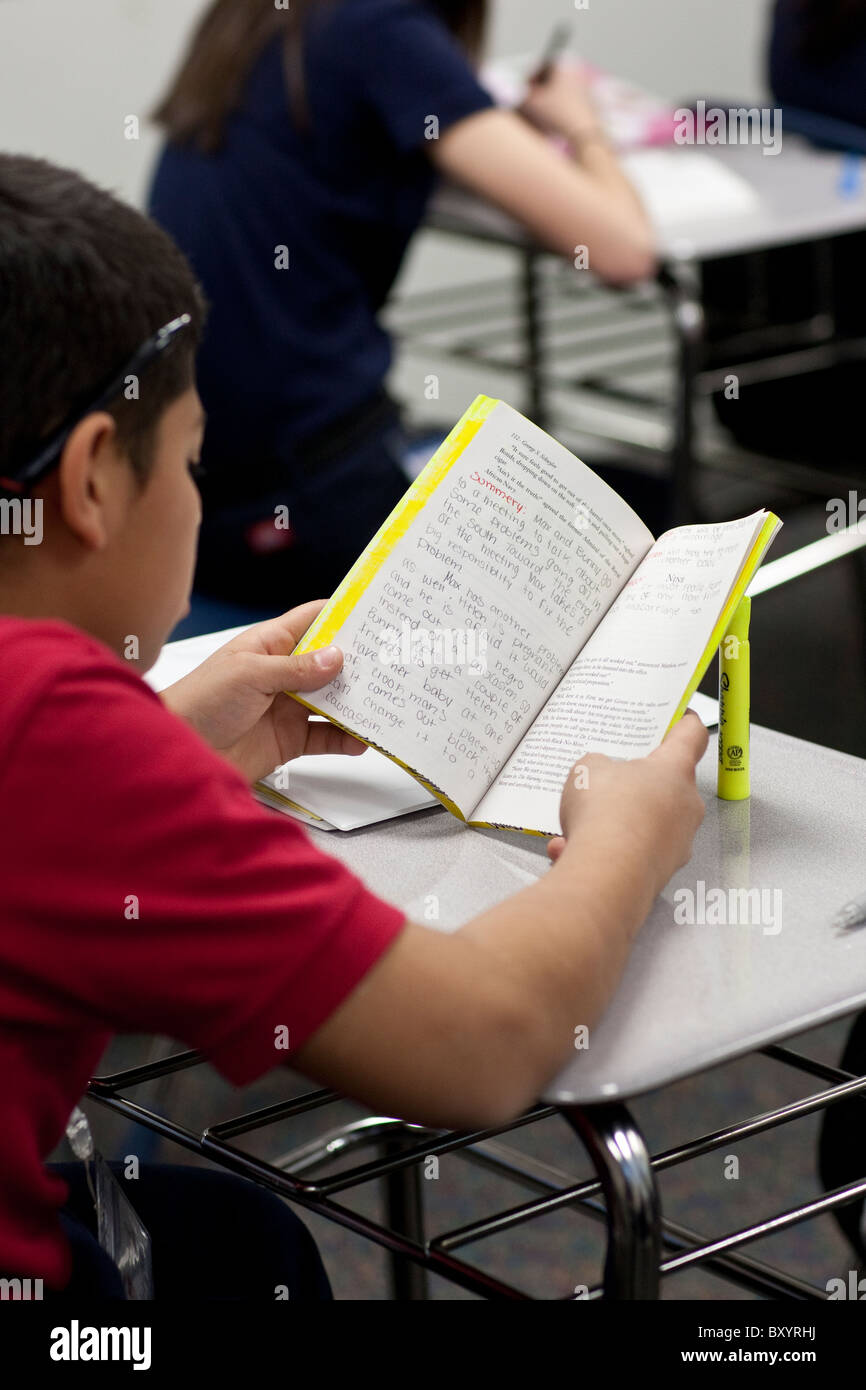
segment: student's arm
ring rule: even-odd
[[[347,92],[357,91],[363,107],[371,107],[395,148],[403,152],[423,150],[440,171],[510,213],[546,245],[574,261],[577,247],[588,246],[590,268],[611,282],[635,281],[652,273],[655,260],[653,235],[643,208],[603,138],[584,84],[564,67],[555,68],[547,81],[532,83],[520,115],[495,108],[490,94],[481,85],[463,49],[427,5],[406,4],[401,0],[370,0],[369,4],[336,8],[332,36],[339,34],[340,44],[332,43],[329,76]],[[575,157],[561,153],[534,125],[571,141]],[[438,138],[430,138],[430,116],[438,118]]]
[[[687,859],[704,810],[695,786],[695,767],[707,745],[707,734],[697,717],[687,715],[658,750],[646,759],[621,764],[601,757],[588,757],[589,789],[566,786],[561,806],[566,842],[555,864],[543,878],[448,936],[410,923],[342,1005],[292,1058],[292,1064],[313,1078],[354,1096],[372,1106],[438,1127],[452,1128],[505,1123],[534,1101],[573,1052],[575,1027],[595,1025],[619,980],[633,940],[660,889]]]
[[[503,209],[524,225],[541,243],[573,260],[578,247],[587,246],[590,269],[609,282],[624,283],[652,275],[657,261],[652,230],[643,207],[600,131],[577,109],[572,130],[563,122],[562,134],[573,141],[574,158],[557,149],[547,137],[514,112],[496,109],[479,112],[447,128],[438,140],[429,142],[430,156],[440,172]]]
[[[585,85],[576,74],[560,65],[547,80],[531,83],[519,113],[541,131],[551,135],[560,135],[567,140],[582,164],[596,181],[604,185],[612,196],[623,199],[627,205],[643,214],[644,210],[638,194],[626,176],[607,138],[599,114]]]
[[[18,644],[9,684],[27,693],[7,710],[15,752],[0,769],[3,803],[24,808],[6,847],[17,871],[4,879],[4,916],[27,929],[5,933],[10,978],[27,979],[62,1034],[157,1033],[203,1051],[230,1082],[245,1086],[278,1065],[288,1065],[381,1109],[433,1125],[456,1127],[509,1120],[535,1097],[573,1051],[574,1028],[595,1023],[615,987],[631,942],[659,889],[686,858],[701,812],[693,769],[708,739],[699,721],[688,715],[659,752],[631,764],[588,758],[589,789],[566,787],[561,812],[566,845],[543,879],[449,936],[405,922],[405,914],[317,846],[297,824],[257,807],[240,776],[165,708],[129,668],[66,625],[43,623]],[[51,795],[38,803],[39,835],[33,835],[33,787],[44,785],[50,769]]]

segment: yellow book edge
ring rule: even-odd
[[[383,524],[292,654],[297,655],[329,645],[370,584],[396,547],[499,402],[496,398],[479,395],[453,429]],[[379,745],[358,735],[330,714],[320,709],[295,692],[285,692],[314,713],[324,715],[337,727],[381,753],[407,772],[459,819],[465,822],[466,818],[450,798],[411,767]]]
[[[279,803],[278,809],[284,806],[292,810],[300,812],[314,820],[324,824],[324,818],[308,808],[292,800],[269,786],[264,781],[258,781],[253,788],[265,799],[272,802]]]
[[[682,718],[722,641],[730,621],[762,561],[768,547],[777,529],[782,523],[775,514],[769,513],[725,605],[692,677],[669,725],[666,734]]]
[[[293,655],[299,655],[328,645],[405,534],[414,522],[500,401],[480,394],[442,444],[393,510],[296,648]]]
[[[479,395],[445,440],[382,526],[293,652],[298,655],[329,645],[371,582],[499,402],[496,398]],[[727,623],[759,566],[779,522],[775,514],[769,513],[766,520],[666,733],[677,723],[684,713],[722,639]],[[377,743],[358,734],[329,713],[316,706],[296,692],[285,692],[313,713],[320,715],[358,741],[378,751],[413,777],[458,820],[477,828],[504,829],[547,839],[549,833],[516,826],[468,820],[449,796],[409,765]],[[265,787],[267,793],[308,814],[305,809]]]

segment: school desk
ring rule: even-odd
[[[777,1209],[738,1230],[711,1238],[665,1218],[658,1194],[657,1173],[793,1121],[855,1093],[866,1096],[866,1076],[856,1077],[783,1047],[784,1039],[866,1007],[866,927],[843,931],[833,920],[847,903],[866,896],[866,761],[758,727],[752,737],[752,799],[724,804],[716,798],[716,750],[712,740],[697,776],[708,809],[690,861],[656,902],[604,1017],[526,1115],[499,1129],[459,1134],[424,1129],[389,1116],[371,1116],[325,1133],[269,1162],[244,1147],[244,1138],[336,1102],[334,1093],[316,1089],[201,1130],[185,1124],[178,1095],[165,1108],[137,1088],[203,1064],[199,1053],[182,1053],[92,1081],[91,1098],[163,1136],[373,1240],[392,1253],[395,1296],[424,1297],[426,1269],[486,1298],[525,1298],[525,1294],[473,1264],[463,1253],[467,1245],[503,1237],[515,1226],[566,1206],[608,1226],[604,1277],[587,1291],[588,1298],[658,1298],[661,1280],[698,1263],[756,1295],[774,1298],[826,1299],[826,1290],[749,1257],[748,1244],[866,1194],[866,1178],[806,1203]],[[544,841],[507,832],[469,830],[441,807],[350,834],[309,833],[417,922],[436,904],[436,929],[450,931],[548,871]],[[632,1098],[700,1072],[711,1086],[713,1067],[755,1051],[803,1074],[805,1091],[798,1100],[691,1139],[666,1152],[651,1154],[628,1107]],[[535,1194],[531,1199],[452,1231],[425,1231],[423,1165],[450,1153],[506,1176]],[[597,1177],[580,1183],[504,1143],[502,1135],[556,1113],[572,1128],[593,1160]],[[752,584],[754,596],[863,548],[866,536],[855,526],[766,565]],[[386,1215],[382,1221],[360,1215],[338,1199],[361,1184],[384,1182]],[[551,1298],[575,1297],[572,1291],[551,1289]],[[359,1159],[334,1173],[334,1161]]]

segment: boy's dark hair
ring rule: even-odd
[[[120,399],[107,408],[118,425],[118,441],[142,482],[149,476],[156,427],[166,408],[194,383],[194,357],[204,321],[204,301],[188,262],[168,236],[149,219],[73,172],[33,158],[0,154],[0,474],[12,472],[38,452],[39,444],[78,409],[83,409],[152,334],[182,313],[193,320],[174,349],[143,371],[137,400]]]

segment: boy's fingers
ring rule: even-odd
[[[306,756],[327,755],[359,755],[367,751],[367,745],[328,722],[318,721],[310,721],[308,725],[307,740],[304,751]]]
[[[690,709],[668,734],[662,744],[650,757],[655,759],[670,758],[684,761],[692,768],[696,767],[705,753],[709,739],[707,729],[698,715]]]
[[[276,625],[284,631],[288,631],[297,636],[299,642],[325,607],[329,600],[320,599],[310,601],[271,620]]]
[[[290,669],[289,683],[280,687],[287,690],[315,690],[327,684],[339,674],[343,666],[343,654],[340,648],[333,645],[325,649],[310,652],[299,656],[286,658],[286,664]],[[276,662],[280,663],[280,658],[276,658]]]
[[[264,651],[275,655],[293,650],[305,635],[329,601],[325,598],[308,602],[294,609],[252,625],[225,644],[215,655],[237,652],[245,652],[256,649],[253,643],[261,644]]]
[[[275,655],[298,644],[326,605],[329,600],[321,599],[311,601],[283,614],[256,625],[255,630],[260,641]],[[247,634],[241,634],[229,647],[237,643],[239,649],[243,649]]]
[[[244,664],[244,677],[247,683],[253,685],[263,695],[274,696],[282,692],[309,692],[317,690],[330,683],[343,669],[343,653],[339,648],[331,646],[323,651],[314,651],[298,656],[269,656],[252,653],[240,654]]]

